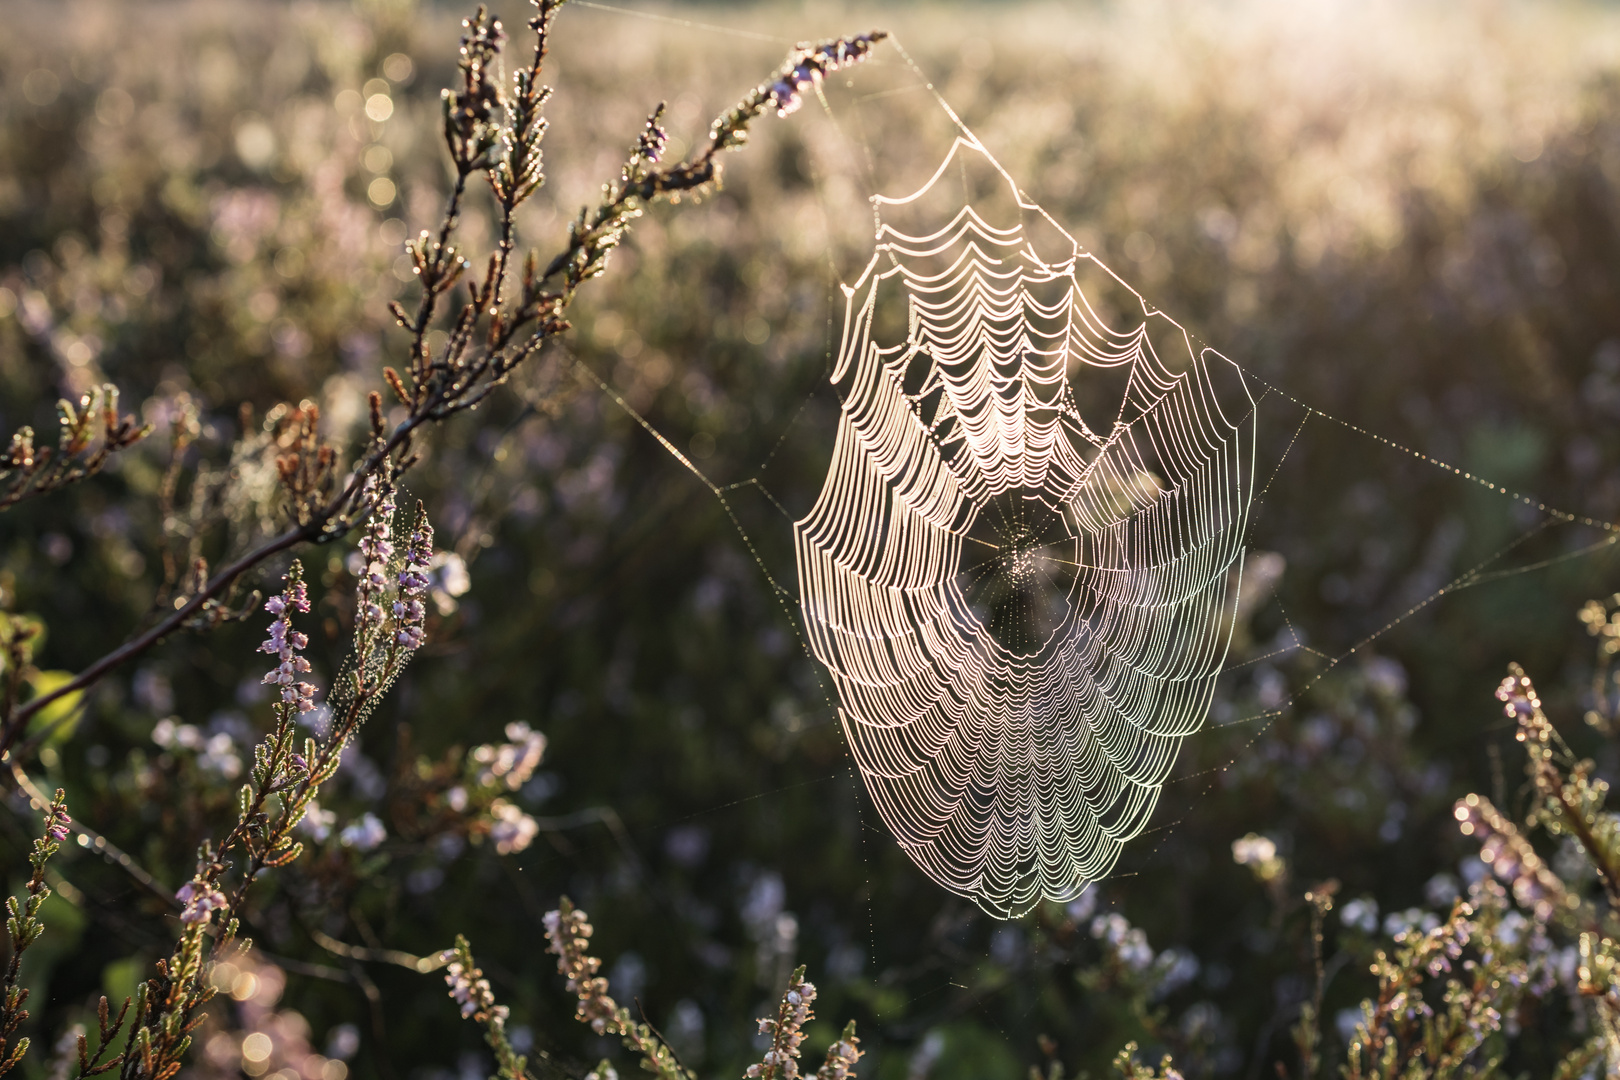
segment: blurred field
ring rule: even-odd
[[[1504,499],[1344,425],[1354,425],[1573,512],[1613,522],[1620,505],[1620,10],[1601,5],[1250,3],[1217,5],[667,6],[639,17],[588,6],[564,10],[554,53],[548,183],[524,238],[547,253],[618,165],[653,103],[668,100],[676,150],[777,64],[790,43],[883,26],[1038,203],[1192,331],[1277,388],[1260,401],[1261,473],[1275,476],[1251,536],[1281,576],[1244,616],[1237,662],[1222,687],[1213,729],[1191,739],[1151,834],[1133,847],[1100,901],[1197,962],[1146,1026],[1119,989],[1086,976],[1096,945],[1061,909],[1003,926],[934,888],[893,846],[853,776],[821,676],[797,646],[792,618],[715,499],[558,354],[518,380],[513,393],[445,431],[416,486],[474,584],[364,739],[376,776],[398,779],[420,755],[491,739],[517,718],[549,735],[545,782],[524,792],[537,817],[611,806],[625,830],[571,829],[507,859],[397,839],[377,865],[330,867],[265,895],[265,950],[290,962],[286,997],[320,1045],[342,1023],[362,1033],[356,1076],[483,1075],[479,1045],[432,979],[380,965],[365,970],[390,1007],[378,1017],[359,978],[299,976],[299,964],[346,970],[307,930],[424,953],[467,931],[520,1025],[572,1076],[606,1050],[578,1031],[539,936],[538,917],[564,890],[592,912],[612,980],[705,1076],[741,1070],[766,1002],[798,961],[821,986],[819,1042],[846,1016],[860,1020],[868,1077],[1013,1078],[1044,1059],[1036,1036],[1097,1077],[1126,1038],[1173,1047],[1193,1075],[1270,1076],[1306,984],[1304,933],[1230,857],[1232,840],[1254,831],[1276,839],[1300,888],[1330,875],[1392,912],[1425,903],[1425,887],[1466,855],[1447,808],[1462,791],[1515,785],[1519,756],[1490,694],[1507,658],[1524,660],[1612,779],[1620,757],[1578,726],[1588,653],[1574,607],[1617,586],[1610,553],[1492,580],[1425,607],[1319,681],[1321,654],[1336,658],[1538,523]],[[48,667],[75,669],[112,647],[148,611],[165,523],[140,500],[158,488],[176,397],[190,393],[206,410],[199,460],[230,443],[238,404],[318,398],[333,435],[353,437],[376,372],[403,349],[383,305],[409,289],[399,243],[436,220],[446,180],[436,135],[437,91],[452,75],[457,7],[400,3],[14,3],[0,57],[0,426],[50,426],[50,400],[109,378],[160,424],[160,437],[108,480],[7,518],[0,559],[19,606],[50,622]],[[948,119],[893,48],[729,159],[722,193],[648,215],[584,307],[568,345],[720,484],[758,478],[784,510],[744,488],[735,509],[766,570],[792,587],[791,525],[818,491],[836,417],[825,369],[842,315],[838,290],[870,257],[870,196],[930,174],[950,142]],[[152,724],[173,712],[205,725],[263,722],[238,686],[252,631],[172,643],[107,689],[44,770],[101,829],[175,881],[200,838],[198,816],[232,799],[223,780],[198,807],[168,809]],[[37,1013],[54,1031],[167,947],[169,928],[114,872],[84,855],[65,870],[89,899],[52,939]],[[1491,570],[1559,557],[1599,538],[1595,529],[1557,525],[1524,540]],[[331,804],[347,816],[392,803],[356,769]],[[1364,964],[1338,961],[1329,1017],[1365,994]],[[1547,1048],[1529,1036],[1509,1065],[1541,1076]],[[1242,722],[1309,686],[1292,710],[1271,725]],[[1563,1022],[1551,1013],[1523,1018],[1531,1034]],[[6,820],[7,874],[22,834]],[[1343,422],[1305,415],[1282,391]]]

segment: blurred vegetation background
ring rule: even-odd
[[[1438,589],[1535,528],[1542,516],[1365,432],[1603,522],[1620,518],[1620,21],[1611,5],[1252,3],[1209,5],[753,5],[564,10],[553,55],[547,187],[524,222],[527,242],[551,251],[662,99],[680,150],[798,41],[884,26],[1037,202],[1188,328],[1274,387],[1260,402],[1261,475],[1274,478],[1251,528],[1253,593],[1207,730],[1189,740],[1151,831],[1083,906],[999,924],[925,880],[888,837],[852,769],[826,687],[760,567],[792,583],[791,522],[819,490],[837,411],[824,379],[842,313],[838,289],[869,256],[872,185],[930,172],[949,143],[938,106],[894,50],[728,160],[724,191],[641,220],[565,344],[478,412],[443,429],[412,486],[469,572],[470,590],[442,587],[429,647],[370,727],[329,806],[341,825],[376,812],[389,838],[369,853],[333,841],[260,897],[255,937],[286,976],[276,1007],[287,1031],[367,1077],[485,1076],[481,1046],[429,975],[332,953],[322,938],[427,954],[464,931],[547,1069],[578,1076],[606,1050],[570,1017],[538,920],[564,891],[592,913],[610,981],[704,1075],[736,1073],[756,1051],[752,1031],[797,962],[821,988],[817,1045],[857,1018],[873,1077],[1011,1078],[1052,1056],[1098,1075],[1126,1039],[1173,1048],[1191,1074],[1270,1076],[1310,983],[1304,907],[1283,899],[1326,877],[1389,913],[1446,903],[1471,854],[1450,819],[1451,800],[1472,789],[1513,805],[1520,758],[1490,692],[1509,658],[1537,673],[1551,710],[1612,780],[1620,758],[1580,723],[1591,659],[1576,607],[1617,587],[1611,549],[1563,560],[1602,533],[1561,523],[1535,531],[1488,569],[1559,560],[1434,599]],[[0,537],[4,589],[49,625],[43,667],[77,671],[149,617],[164,551],[188,526],[154,507],[186,400],[202,411],[185,484],[237,437],[239,406],[316,399],[333,438],[356,436],[366,390],[404,347],[384,305],[410,288],[401,241],[436,221],[446,183],[436,96],[452,75],[458,7],[440,3],[12,2],[0,57],[0,428],[51,428],[50,402],[108,379],[159,429],[105,478],[10,513]],[[95,690],[77,724],[46,743],[36,772],[164,883],[178,883],[235,790],[229,763],[265,721],[248,626],[171,642]],[[125,994],[173,935],[162,909],[94,853],[72,850],[31,969],[40,1034],[83,1017],[97,993]],[[547,828],[518,855],[412,832],[416,763],[492,740],[513,720],[547,734],[546,762],[519,799]],[[1122,911],[1179,974],[1137,994],[1085,931],[1091,912]],[[595,369],[718,484],[760,480],[734,498],[746,543],[715,498],[572,365]],[[1329,1020],[1368,991],[1355,927],[1329,922]],[[1249,832],[1274,841],[1294,885],[1267,891],[1230,853]],[[153,739],[169,717],[227,739],[195,754]],[[1541,1075],[1547,1015],[1529,1016],[1512,1065]],[[0,814],[7,876],[18,880],[28,824]],[[342,639],[339,589],[319,607],[329,649]],[[201,1054],[196,1070],[235,1075],[239,1059]],[[332,586],[343,556],[322,550],[313,561]]]

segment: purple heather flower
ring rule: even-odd
[[[420,516],[406,546],[405,563],[398,577],[399,593],[392,609],[397,628],[395,638],[398,644],[408,649],[419,648],[424,638],[422,623],[425,613],[423,599],[431,583],[427,572],[433,557],[433,529],[424,516]]]
[[[494,1005],[492,988],[480,969],[474,968],[469,971],[457,956],[455,950],[447,950],[443,955],[447,960],[445,980],[450,989],[450,996],[459,1004],[462,1017],[470,1017],[482,1009],[501,1021],[506,1019],[508,1011],[505,1007]]]
[[[779,116],[785,117],[801,108],[804,91],[812,89],[826,74],[865,60],[873,46],[887,35],[876,33],[836,41],[815,47],[805,47],[798,60],[765,91],[768,103],[775,106]]]
[[[1511,822],[1503,816],[1488,800],[1476,795],[1470,795],[1454,804],[1454,814],[1462,834],[1476,838],[1481,844],[1479,859],[1510,889],[1519,905],[1531,911],[1538,922],[1546,922],[1558,906],[1565,901],[1565,888]]]
[[[532,729],[527,724],[520,721],[507,724],[505,734],[511,742],[499,745],[479,745],[471,753],[472,760],[483,767],[478,774],[478,784],[487,786],[500,783],[511,790],[516,790],[527,782],[542,759],[547,742],[545,735]]]
[[[224,894],[209,884],[199,879],[195,879],[181,886],[175,897],[184,905],[180,918],[183,923],[194,924],[207,922],[214,910],[223,908],[228,904]]]
[[[282,704],[296,706],[300,714],[314,709],[315,686],[299,680],[295,676],[312,670],[308,660],[298,654],[309,644],[307,636],[292,629],[289,609],[307,614],[309,604],[300,566],[296,562],[285,579],[287,586],[282,593],[266,600],[265,609],[274,616],[266,641],[261,644],[258,651],[276,655],[278,665],[263,677],[262,683],[280,685]]]
[[[46,834],[54,841],[58,843],[65,841],[69,832],[69,826],[72,820],[63,807],[54,805],[48,809],[46,828]]]
[[[383,593],[386,588],[388,567],[395,550],[391,538],[392,522],[396,507],[392,488],[384,488],[379,495],[373,490],[374,503],[371,515],[367,521],[364,534],[358,545],[362,561],[357,592],[357,629],[363,638],[383,622]]]

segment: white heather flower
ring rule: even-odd
[[[458,608],[457,599],[467,593],[471,586],[470,575],[464,559],[456,552],[441,552],[434,554],[429,565],[431,585],[430,593],[439,614],[448,616]]]
[[[1124,917],[1116,912],[1096,917],[1091,923],[1090,932],[1094,938],[1105,941],[1109,946],[1116,946],[1121,943],[1130,929],[1130,925]]]
[[[1369,896],[1348,901],[1340,910],[1340,918],[1345,926],[1359,931],[1365,934],[1372,934],[1377,931],[1379,924],[1378,919],[1379,909],[1376,900]]]
[[[1154,953],[1148,942],[1144,931],[1139,928],[1132,928],[1127,933],[1118,948],[1118,955],[1121,962],[1128,969],[1139,972],[1148,968],[1154,962]]]
[[[339,842],[346,847],[352,847],[362,852],[371,850],[383,843],[387,836],[384,826],[374,814],[368,811],[363,814],[360,819],[344,827],[339,836]]]
[[[220,732],[207,739],[197,760],[200,768],[225,780],[232,780],[241,774],[242,762],[236,751],[235,743],[228,734]]]
[[[1268,838],[1251,833],[1232,843],[1233,860],[1240,865],[1258,865],[1268,862],[1276,857],[1276,844]]]
[[[311,800],[307,805],[304,816],[296,827],[307,836],[318,843],[326,841],[329,837],[337,819],[334,811],[322,809],[316,800]]]

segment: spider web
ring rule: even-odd
[[[1203,723],[1228,644],[1254,469],[1254,408],[1236,366],[1211,350],[1195,351],[1183,328],[1131,292],[1035,205],[1030,205],[977,141],[959,137],[929,184],[905,199],[877,198],[877,250],[846,296],[845,326],[832,380],[842,404],[832,460],[818,501],[795,528],[801,609],[811,650],[832,675],[844,730],[871,796],[902,847],[938,883],[1004,918],[1022,914],[1042,899],[1069,900],[1112,869],[1124,844],[1144,829],[1184,737]],[[959,175],[993,197],[959,202],[942,190]],[[1104,302],[1122,289],[1136,309]]]
[[[940,884],[1000,918],[1026,913],[1044,898],[1068,900],[1114,869],[1126,842],[1141,835],[1167,781],[1211,786],[1326,674],[1445,596],[1617,549],[1620,524],[1560,508],[1322,410],[1208,348],[1121,280],[1021,191],[891,33],[900,66],[873,59],[860,72],[879,84],[815,93],[836,139],[806,163],[823,202],[829,272],[845,295],[841,341],[829,310],[827,360],[840,407],[835,446],[819,500],[798,520],[764,480],[810,398],[805,397],[755,471],[725,484],[691,458],[581,356],[571,363],[716,498],[807,651],[824,665],[851,753],[884,821],[916,864]],[[1403,605],[1347,647],[1325,653],[1306,644],[1281,604],[1275,564],[1243,581],[1242,540],[1312,418],[1482,489],[1536,521],[1450,580]],[[1182,740],[1204,723],[1220,674],[1300,650],[1322,662],[1283,699],[1222,723],[1251,733],[1222,765],[1169,779]],[[935,173],[906,198],[872,197],[877,243],[855,284],[843,284],[836,250],[849,222],[844,195],[907,186],[878,178],[909,159],[901,144],[931,136],[911,120],[879,122],[896,94],[928,96],[955,139]],[[798,597],[743,520],[740,498],[751,490],[793,527]],[[1259,603],[1275,608],[1292,639],[1234,665],[1225,662],[1235,622]],[[1268,477],[1256,477],[1257,411],[1266,402],[1300,414]],[[1499,565],[1530,540],[1556,526],[1596,530],[1597,538],[1520,565]],[[743,33],[584,0],[584,6],[710,33]]]

